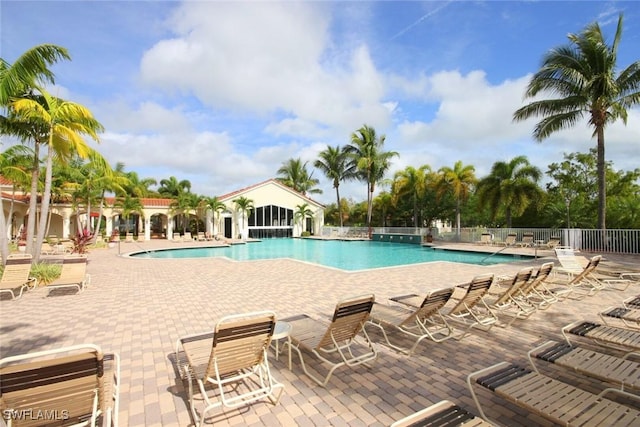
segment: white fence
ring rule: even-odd
[[[524,233],[533,233],[535,241],[548,242],[551,237],[559,237],[562,245],[588,252],[615,253],[620,254],[640,254],[640,229],[613,229],[609,230],[589,229],[560,229],[538,228],[462,228],[458,236],[455,230],[447,231],[441,231],[436,228],[392,227],[373,227],[372,233],[397,234],[409,234],[426,236],[431,232],[435,241],[471,243],[480,241],[483,233],[490,233],[494,241],[504,241],[508,233],[516,233],[517,240],[521,240]],[[322,237],[336,237],[367,236],[369,230],[365,227],[326,227],[322,228]]]

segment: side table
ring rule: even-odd
[[[281,321],[277,321],[275,325],[274,332],[272,336],[272,343],[275,352],[276,360],[278,360],[280,351],[279,344],[281,339],[289,339],[291,328],[291,324],[287,322]],[[291,352],[291,349],[289,345],[289,352]]]

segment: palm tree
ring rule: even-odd
[[[33,126],[41,137],[46,136],[46,140],[35,135],[33,139],[37,147],[44,141],[47,148],[47,155],[45,163],[45,182],[40,212],[41,216],[34,249],[33,240],[27,237],[27,251],[33,254],[34,261],[38,262],[40,253],[39,249],[42,244],[47,224],[54,156],[63,163],[76,155],[84,159],[94,150],[86,144],[81,135],[86,135],[99,142],[97,133],[103,131],[103,126],[94,118],[92,113],[85,107],[79,104],[53,97],[43,89],[39,89],[41,95],[34,99],[28,98],[21,98],[10,103],[10,109],[15,113],[14,120]],[[31,195],[37,194],[37,180],[38,174],[34,167],[31,190]],[[35,212],[36,197],[31,197],[30,212]],[[28,223],[32,228],[35,224],[35,215],[29,215]],[[38,148],[33,151],[38,155]]]
[[[194,194],[189,192],[183,191],[171,202],[170,206],[173,212],[179,215],[178,220],[177,227],[181,226],[183,235],[186,231],[188,222],[189,214],[198,204],[198,196]]]
[[[390,193],[385,191],[376,196],[373,201],[374,207],[376,211],[380,212],[381,220],[381,226],[386,228],[387,224],[387,219],[389,212],[394,206],[394,196]]]
[[[38,182],[40,169],[39,148],[41,142],[46,143],[46,132],[42,132],[42,126],[34,126],[34,123],[25,123],[15,117],[10,105],[14,100],[23,97],[33,97],[33,92],[45,83],[55,84],[54,74],[47,68],[62,59],[70,59],[68,51],[61,47],[50,44],[41,44],[30,49],[23,53],[12,65],[0,57],[0,113],[0,134],[15,135],[23,141],[33,139],[35,145],[33,158],[30,212],[36,212]],[[31,251],[35,226],[35,215],[29,215],[27,230],[27,250]],[[6,111],[10,113],[5,116]]]
[[[615,37],[611,46],[607,45],[598,23],[589,24],[580,34],[568,34],[570,44],[553,49],[544,56],[542,68],[532,77],[525,94],[529,99],[545,92],[558,94],[557,98],[535,101],[517,110],[514,114],[514,120],[521,121],[536,116],[544,117],[535,127],[533,135],[537,141],[542,141],[554,132],[572,127],[586,115],[589,119],[588,123],[594,129],[593,136],[597,136],[598,214],[598,228],[604,230],[606,226],[606,179],[605,156],[605,127],[620,118],[626,125],[627,109],[640,104],[640,61],[634,62],[621,72],[617,73],[617,52],[621,37],[623,16],[619,16]]]
[[[9,148],[0,154],[0,175],[12,181],[12,196],[8,215],[5,219],[4,209],[0,209],[0,252],[2,260],[6,260],[9,253],[9,248],[7,235],[8,229],[12,224],[15,195],[17,188],[27,188],[31,176],[28,172],[31,162],[31,152],[28,147],[20,145],[16,145]],[[2,192],[0,192],[0,206],[4,205],[2,199],[3,199]],[[7,226],[7,219],[11,222]]]
[[[202,199],[204,206],[205,210],[211,210],[213,214],[212,217],[213,221],[212,226],[212,237],[215,237],[217,233],[216,230],[216,223],[218,226],[218,230],[220,227],[220,216],[222,212],[226,211],[226,206],[223,202],[219,200],[217,196],[212,197],[206,197]]]
[[[143,198],[148,196],[150,191],[149,188],[152,185],[158,185],[157,180],[153,178],[147,178],[141,179],[136,172],[132,171],[124,173],[124,174],[128,180],[128,184],[124,187],[124,191],[128,194],[135,197],[141,197]]]
[[[300,221],[301,233],[305,231],[304,228],[304,219],[313,217],[313,212],[307,203],[305,203],[301,205],[296,205],[296,209],[294,213],[294,217],[296,221]]]
[[[66,49],[52,44],[43,44],[34,47],[28,50],[19,57],[13,64],[10,64],[0,57],[0,107],[5,107],[10,103],[13,98],[19,98],[27,95],[42,83],[49,83],[54,84],[54,74],[47,68],[62,59],[71,60],[70,55]]]
[[[504,209],[507,227],[511,227],[513,215],[521,215],[530,204],[534,200],[540,196],[541,191],[537,184],[541,176],[540,170],[530,164],[526,156],[518,156],[507,162],[497,162],[492,166],[491,174],[479,181],[477,191],[480,206],[484,208],[488,205],[493,220],[501,209]]]
[[[143,210],[143,206],[139,198],[133,197],[127,194],[127,195],[118,198],[114,204],[114,207],[120,209],[121,214],[125,221],[125,232],[129,232],[129,218],[134,214],[142,214]],[[135,225],[134,230],[135,232]]]
[[[319,153],[319,158],[314,163],[314,167],[318,168],[327,178],[331,180],[336,192],[336,196],[340,225],[343,228],[343,218],[340,201],[339,187],[341,181],[355,178],[356,174],[356,165],[352,158],[348,155],[347,151],[339,146],[327,146],[327,148]]]
[[[424,165],[416,169],[411,166],[406,167],[404,171],[400,171],[396,172],[392,186],[392,193],[398,198],[409,196],[413,207],[413,211],[414,227],[419,227],[421,223],[419,204],[429,182],[428,176],[431,171],[430,166]]]
[[[377,183],[381,181],[389,168],[391,159],[399,154],[397,152],[389,151],[388,152],[382,151],[385,140],[385,136],[377,136],[374,128],[365,125],[351,135],[351,144],[345,148],[349,152],[356,164],[358,172],[358,178],[367,183],[367,224],[369,237],[371,237],[371,222],[373,202],[373,194]]]
[[[167,179],[160,180],[160,186],[158,192],[165,197],[174,198],[178,197],[181,193],[190,191],[191,187],[191,183],[187,180],[183,180],[179,181],[176,177],[172,176]]]
[[[235,204],[235,208],[237,212],[241,213],[241,226],[243,229],[245,222],[245,213],[248,217],[250,215],[254,208],[253,200],[247,198],[242,196],[231,201]],[[242,235],[242,228],[240,231]]]
[[[277,173],[281,176],[276,178],[285,185],[299,192],[304,195],[310,193],[321,194],[322,190],[315,187],[319,184],[319,180],[312,177],[313,173],[309,174],[307,167],[307,162],[302,162],[300,158],[295,159],[290,159],[284,163],[278,170]]]
[[[475,168],[471,165],[463,165],[462,161],[457,161],[452,168],[446,166],[439,169],[440,176],[437,182],[437,192],[439,199],[444,193],[449,193],[453,195],[456,204],[455,208],[456,220],[456,235],[459,241],[461,226],[461,206],[463,201],[467,200],[470,195],[472,187],[478,182],[475,176]]]

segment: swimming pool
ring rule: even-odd
[[[524,258],[500,254],[489,257],[490,254],[465,251],[442,250],[410,244],[364,241],[319,240],[310,239],[271,239],[243,244],[217,247],[172,248],[129,254],[133,258],[186,258],[209,257],[225,257],[240,261],[285,258],[291,258],[344,270],[352,271],[438,261],[445,261],[481,265],[512,262]]]

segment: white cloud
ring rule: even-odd
[[[370,122],[385,125],[389,122],[390,111],[382,105],[385,89],[383,79],[376,69],[366,46],[361,44],[346,53],[337,49],[330,38],[329,27],[331,20],[328,6],[320,3],[252,3],[248,8],[245,3],[187,2],[181,6],[170,21],[176,37],[158,42],[144,54],[141,63],[141,81],[166,92],[191,94],[209,107],[222,108],[263,116],[283,112],[290,117],[267,126],[267,131],[276,135],[309,136],[306,132],[322,135],[322,129],[331,128],[337,135],[353,129],[353,123]]]

